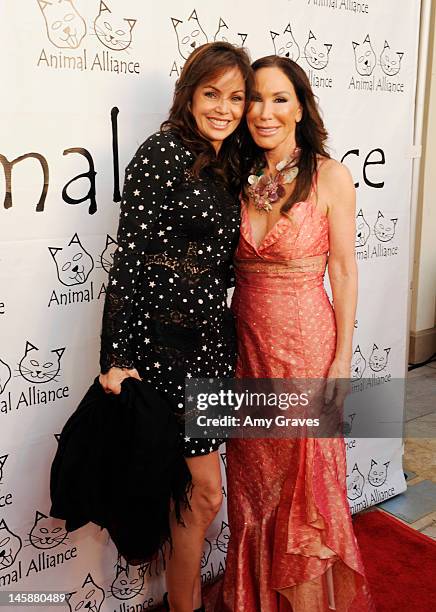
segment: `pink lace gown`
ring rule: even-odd
[[[351,520],[346,494],[346,461],[344,441],[340,439],[309,439],[231,440],[227,445],[228,511],[231,532],[223,587],[215,609],[219,612],[323,612],[329,610],[326,571],[331,568],[336,611],[365,612],[374,610]],[[235,258],[237,279],[233,302],[239,345],[238,377],[273,378],[320,378],[326,376],[334,356],[336,332],[334,312],[322,284],[329,247],[327,219],[309,200],[295,204],[288,217],[282,216],[257,248],[254,242],[246,207],[242,205],[241,235]],[[278,591],[282,589],[290,589],[292,606]]]

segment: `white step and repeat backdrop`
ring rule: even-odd
[[[156,562],[140,569],[118,564],[116,552],[106,533],[91,525],[67,536],[61,521],[49,519],[48,476],[60,429],[97,372],[100,317],[114,248],[123,169],[137,147],[164,120],[181,67],[194,46],[219,38],[246,45],[254,58],[273,53],[289,56],[305,68],[320,102],[330,134],[333,155],[347,164],[355,179],[358,196],[356,249],[360,275],[360,297],[356,323],[353,376],[385,384],[404,375],[409,215],[413,121],[420,0],[275,0],[271,2],[224,0],[217,4],[184,0],[105,0],[3,0],[0,6],[0,72],[2,80],[0,134],[0,589],[62,589],[72,593],[65,608],[125,612],[151,609],[161,598],[164,575]],[[405,490],[401,439],[355,440],[348,440],[348,493],[353,513]],[[228,535],[225,507],[205,541],[202,573],[204,582],[223,572]]]

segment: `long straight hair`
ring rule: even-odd
[[[283,213],[287,213],[295,203],[307,199],[311,190],[313,178],[317,170],[318,156],[330,158],[325,145],[328,135],[323,123],[317,103],[308,78],[303,69],[296,63],[288,58],[271,55],[256,60],[251,66],[255,72],[262,68],[269,68],[274,67],[280,69],[293,85],[297,98],[302,108],[302,118],[296,125],[296,144],[301,150],[298,164],[299,172],[295,181],[294,188],[291,195],[283,204],[279,210]],[[247,199],[247,185],[246,180],[251,170],[258,172],[264,165],[264,151],[256,145],[249,132],[247,127],[244,132],[243,147],[246,152],[244,159],[244,188],[243,197]]]
[[[237,68],[241,73],[245,86],[245,100],[244,117],[252,96],[254,77],[249,56],[245,50],[234,46],[226,42],[215,42],[202,45],[193,51],[184,65],[179,79],[176,84],[172,106],[167,120],[162,124],[161,129],[174,131],[196,158],[190,172],[197,177],[205,170],[210,170],[219,180],[227,185],[233,192],[239,192],[241,188],[241,138],[244,120],[229,137],[224,140],[217,156],[212,144],[199,131],[194,117],[191,111],[191,106],[194,93],[199,86],[208,81],[218,77],[227,70]]]

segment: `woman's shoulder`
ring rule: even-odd
[[[344,164],[332,158],[323,156],[318,156],[318,165],[317,169],[318,175],[318,179],[326,184],[332,184],[336,185],[339,183],[345,185],[353,184],[353,180],[349,169]]]
[[[333,181],[340,180],[340,181],[344,180],[349,181],[347,180],[351,179],[351,174],[348,168],[342,163],[332,157],[326,157],[320,155],[318,158],[318,166],[317,170],[320,178],[323,178],[328,181],[333,180]]]
[[[171,130],[161,130],[152,134],[141,144],[135,155],[145,159],[151,159],[155,161],[161,161],[164,163],[173,163],[178,162],[183,165],[192,163],[193,158],[191,153],[184,144],[178,134]]]

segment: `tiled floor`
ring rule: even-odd
[[[428,480],[436,483],[436,361],[424,366],[410,371],[408,376],[406,408],[406,428],[404,466],[405,470],[413,472],[417,475],[408,480],[408,485],[412,486],[424,480]],[[434,510],[413,523],[404,523],[431,537],[436,539],[436,503]]]

